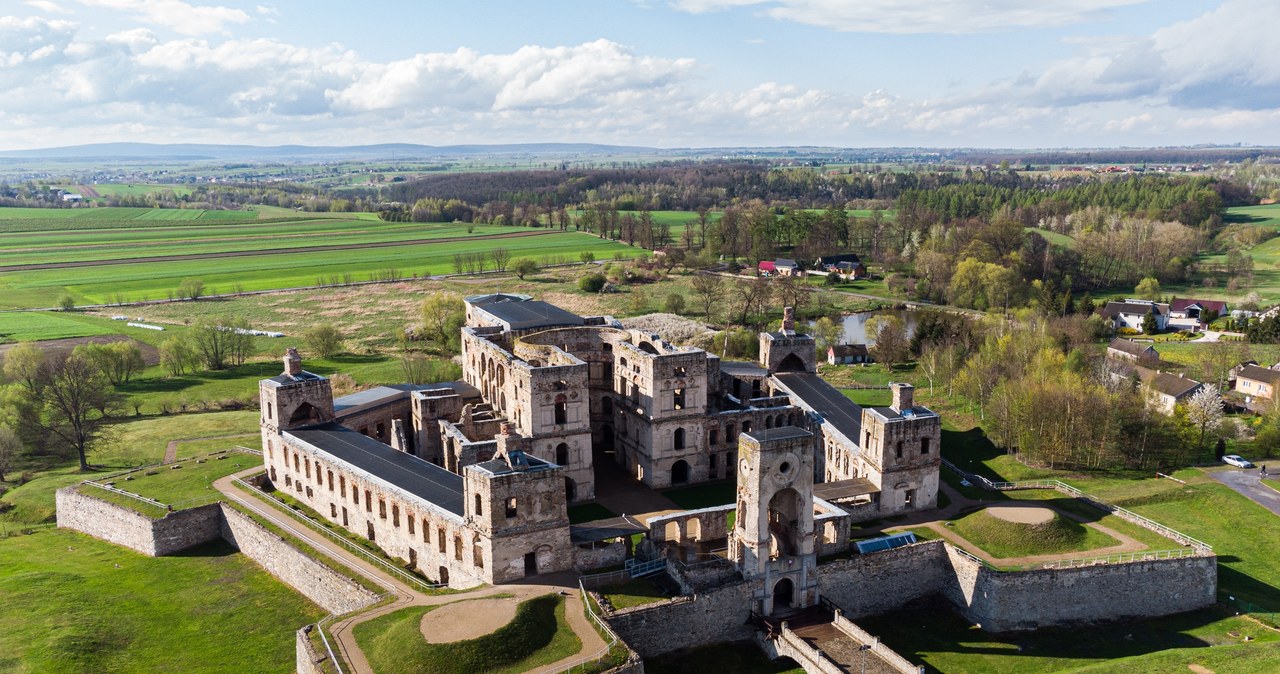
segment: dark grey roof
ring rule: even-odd
[[[842,344],[838,345],[834,345],[830,348],[836,357],[855,356],[869,356],[868,348],[866,344]]]
[[[546,302],[530,300],[528,301],[495,301],[483,305],[483,310],[504,322],[513,330],[522,330],[547,327],[579,326],[584,324],[584,318]]]
[[[579,544],[603,541],[615,538],[624,537],[639,533],[645,533],[649,530],[647,526],[625,515],[624,516],[595,521],[581,524],[570,525],[570,538],[572,543]]]
[[[476,306],[484,306],[495,302],[512,301],[524,301],[533,299],[529,295],[514,293],[493,293],[464,297],[465,301]]]
[[[1164,315],[1169,313],[1169,304],[1150,304],[1142,302],[1114,301],[1108,301],[1101,311],[1104,318],[1110,318],[1120,314],[1140,314],[1155,313]]]
[[[842,262],[857,264],[861,264],[860,258],[856,254],[851,253],[823,256],[819,258],[818,265],[835,265]]]
[[[862,408],[814,373],[778,373],[773,377],[804,404],[822,417],[824,421],[830,423],[842,434],[853,443],[857,443],[859,438]]]
[[[463,515],[463,478],[429,462],[401,451],[338,424],[331,423],[285,432],[286,436],[291,436],[316,448],[339,460],[349,464],[459,516]]]
[[[749,377],[764,377],[768,375],[768,370],[755,363],[742,361],[721,361],[720,368],[721,372],[732,376]]]
[[[751,437],[759,442],[763,442],[801,438],[812,437],[812,433],[802,428],[793,426],[778,426],[778,427],[763,429],[752,429],[751,431],[743,432],[742,435]]]
[[[334,399],[335,413],[348,413],[358,410],[368,409],[407,398],[412,391],[450,389],[465,398],[479,397],[481,392],[473,386],[461,381],[453,381],[418,385],[404,384],[382,385]]]
[[[1130,340],[1119,338],[1115,338],[1109,343],[1108,348],[1123,352],[1131,355],[1138,356],[1144,355],[1147,350],[1155,350],[1151,344],[1141,344]]]
[[[782,267],[787,266],[794,267],[798,266],[795,260],[782,258],[779,258],[774,261],[775,267]]]
[[[268,378],[268,380],[281,384],[288,384],[306,381],[315,381],[323,379],[323,377],[310,372],[302,371],[299,375],[295,376],[289,375],[284,373]]]
[[[1280,382],[1280,371],[1274,370],[1253,365],[1247,365],[1241,369],[1237,376],[1255,381],[1258,381],[1274,385]]]

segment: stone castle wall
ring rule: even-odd
[[[943,594],[960,607],[968,619],[991,631],[1031,630],[1046,626],[1159,616],[1199,609],[1216,602],[1217,577],[1216,556],[1201,556],[1097,565],[1064,569],[1039,569],[1016,572],[997,572],[947,548],[948,563],[955,569],[954,584],[945,586]]]
[[[653,657],[676,650],[701,646],[713,643],[751,639],[754,631],[747,623],[754,584],[739,582],[697,595],[691,600],[673,600],[617,612],[607,618],[610,627],[634,650],[643,658]]]
[[[58,490],[55,497],[58,527],[73,529],[152,557],[170,554],[221,538],[220,525],[220,507],[216,504],[171,512],[161,519],[153,519],[135,511],[83,493],[75,485]]]
[[[365,607],[377,601],[376,594],[301,552],[279,536],[268,530],[246,515],[228,506],[221,506],[221,536],[274,576],[330,613],[342,614]]]
[[[891,611],[913,600],[941,592],[946,578],[950,573],[943,541],[931,541],[864,555],[860,555],[819,565],[818,573],[820,593],[840,607],[849,618],[856,618]]]
[[[80,493],[75,486],[59,490],[56,495],[58,527],[73,529],[149,556],[169,555],[210,541],[225,540],[281,581],[326,610],[340,614],[364,607],[376,601],[375,594],[304,554],[245,515],[222,503],[217,503],[169,513],[163,518],[155,520],[122,506]]]
[[[327,674],[320,665],[328,657],[327,653],[317,653],[310,642],[308,636],[307,627],[296,630],[295,639],[295,666],[297,674]]]

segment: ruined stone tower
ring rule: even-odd
[[[794,309],[786,306],[781,329],[776,332],[762,332],[759,336],[759,364],[771,373],[782,372],[816,372],[816,344],[813,338],[809,335],[796,332]]]
[[[295,347],[289,347],[283,358],[284,369],[282,374],[260,381],[260,394],[261,425],[264,431],[278,432],[304,426],[330,422],[334,420],[334,409],[331,385],[327,378],[304,371],[299,353]]]
[[[812,606],[818,602],[813,496],[815,450],[813,433],[796,427],[780,427],[741,434],[739,442],[738,494],[736,521],[730,551],[744,579],[760,582],[753,594],[756,609],[766,616],[786,609]]]
[[[941,420],[935,412],[914,403],[914,386],[906,383],[891,383],[892,402],[889,407],[864,408],[861,421],[862,437],[860,443],[863,457],[872,476],[878,477],[881,485],[881,512],[888,513],[936,508],[940,460]]]

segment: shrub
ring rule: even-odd
[[[538,263],[531,258],[519,258],[511,263],[511,268],[518,278],[522,280],[528,275],[532,274],[538,271],[539,267]]]
[[[605,275],[600,273],[592,273],[584,275],[580,278],[578,284],[580,289],[585,292],[598,292],[603,288],[607,281]]]
[[[683,295],[677,292],[671,292],[666,298],[664,302],[664,309],[667,313],[682,314],[685,307],[685,299]]]
[[[75,307],[75,299],[70,295],[63,295],[59,300],[59,308],[63,311],[72,311]]]
[[[329,324],[322,324],[311,327],[303,333],[303,339],[308,348],[317,355],[324,358],[329,357],[341,351],[343,338],[340,332],[333,326]]]
[[[1121,327],[1116,330],[1117,334],[1123,336],[1131,336],[1141,334],[1139,330],[1133,328],[1125,327]]]

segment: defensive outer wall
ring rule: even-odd
[[[855,619],[894,610],[914,600],[936,594],[946,597],[967,619],[988,631],[1001,632],[1164,615],[1200,609],[1215,603],[1217,582],[1216,557],[1211,554],[1058,569],[1002,571],[991,568],[940,541],[931,541],[821,564],[819,582],[820,594],[840,607],[845,618]],[[623,640],[645,658],[718,641],[752,639],[755,629],[744,622],[754,586],[748,581],[740,581],[688,596],[678,597],[665,602],[616,611],[605,617]]]
[[[58,490],[56,497],[57,524],[136,551],[149,556],[169,555],[194,546],[218,540],[225,540],[274,576],[327,611],[340,615],[368,606],[378,600],[376,594],[299,551],[283,539],[241,512],[222,502],[169,513],[163,518],[154,520],[124,507],[84,494],[74,486]]]

